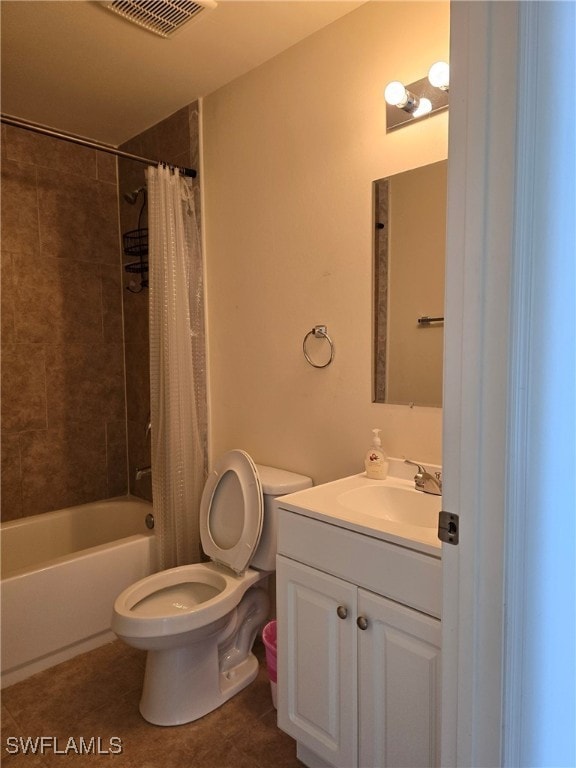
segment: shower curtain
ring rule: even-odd
[[[206,448],[202,417],[202,404],[205,400],[202,261],[192,182],[165,166],[147,169],[149,204],[149,285],[151,445],[152,487],[160,570],[200,560],[199,525],[199,506],[206,473]]]

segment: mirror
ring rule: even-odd
[[[374,276],[373,325],[374,333],[373,356],[374,402],[441,407],[442,403],[443,332],[446,208],[447,160],[435,163],[375,181],[373,185],[374,215]]]

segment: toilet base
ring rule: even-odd
[[[235,609],[217,620],[188,632],[145,638],[148,650],[140,710],[144,719],[153,724],[163,726],[179,725],[197,720],[220,706],[254,680],[258,673],[259,664],[251,649],[257,634],[262,628],[268,615],[269,601],[268,594],[264,589],[254,587],[245,593]],[[136,645],[138,639],[130,638],[131,643]]]
[[[248,657],[235,668],[220,674],[220,683],[222,699],[222,704],[252,682],[257,677],[259,670],[259,665],[258,660],[251,652]]]
[[[199,649],[196,645],[193,651],[193,662],[190,648],[182,648],[172,652],[156,651],[148,651],[144,684],[140,705],[140,712],[144,719],[153,724],[163,726],[181,725],[199,719],[223,704],[252,682],[258,676],[259,666],[257,658],[251,653],[235,667],[219,674],[213,663],[218,661],[217,655],[209,647],[206,659],[199,659]],[[193,691],[198,691],[200,695],[195,696]]]

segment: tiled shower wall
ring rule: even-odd
[[[2,464],[1,487],[2,520],[8,520],[131,492],[151,499],[150,476],[136,481],[135,468],[150,465],[150,440],[145,436],[149,413],[148,292],[140,289],[140,275],[125,272],[121,264],[133,260],[122,253],[118,217],[122,233],[137,229],[142,194],[134,206],[125,202],[123,195],[145,185],[145,165],[124,159],[117,161],[113,156],[12,127],[2,126]],[[198,103],[191,104],[124,144],[122,150],[182,166],[199,168]],[[206,391],[197,393],[203,443],[207,440]],[[194,186],[198,213],[200,209],[199,181]],[[147,227],[146,208],[140,224]]]
[[[115,157],[12,127],[2,127],[2,520],[12,519],[125,493],[127,489],[126,433],[121,273],[118,254],[119,241],[116,163]]]

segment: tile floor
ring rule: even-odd
[[[304,768],[297,759],[295,742],[276,727],[276,711],[272,705],[262,643],[257,642],[255,652],[260,660],[260,674],[253,683],[217,710],[195,722],[181,726],[167,728],[150,725],[139,715],[138,706],[144,668],[145,653],[131,648],[118,640],[2,690],[2,729],[0,762],[4,768],[74,768],[110,766],[114,768]],[[8,737],[40,737],[57,737],[56,748],[62,752],[71,736],[77,745],[81,735],[88,744],[91,737],[100,737],[101,749],[89,754],[56,754],[49,747],[41,754],[8,753],[17,743]],[[122,752],[103,754],[110,745],[111,736],[121,739]]]

